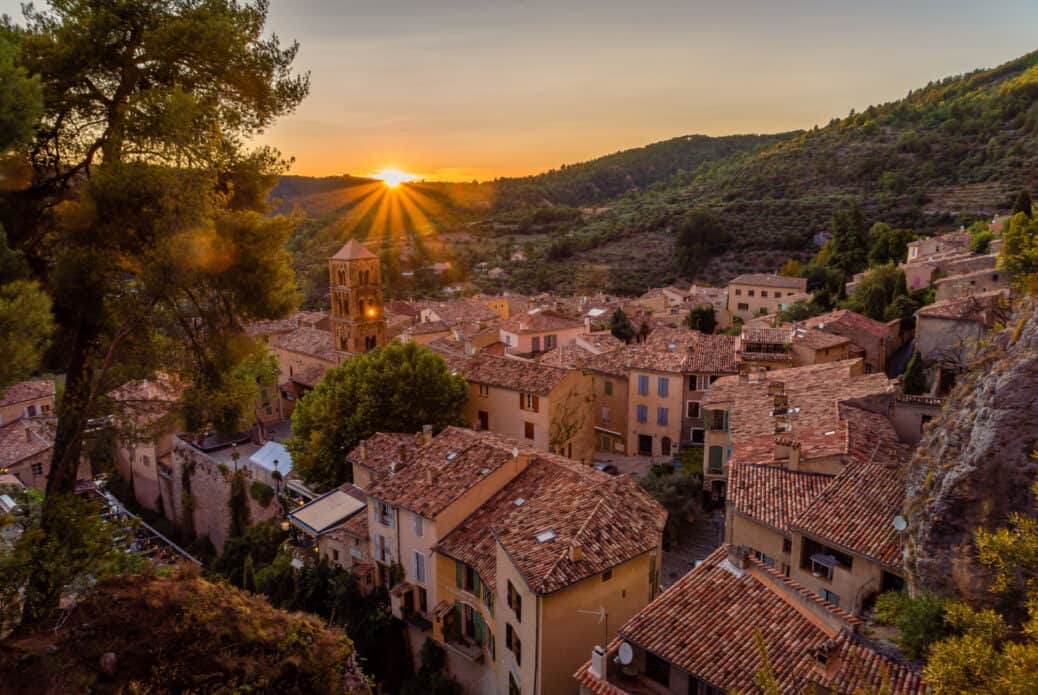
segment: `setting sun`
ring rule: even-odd
[[[402,183],[412,181],[418,178],[413,174],[407,173],[396,169],[386,168],[374,173],[374,178],[381,180],[385,185],[391,188],[396,188]]]

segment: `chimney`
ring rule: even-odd
[[[572,562],[580,562],[583,557],[582,548],[580,544],[574,541],[570,546],[570,550],[569,557]]]
[[[436,480],[436,471],[430,466],[426,467],[425,475],[426,483],[431,486],[435,484]]]
[[[605,649],[601,645],[596,645],[593,649],[590,664],[589,672],[597,678],[602,680],[606,679],[607,662]]]
[[[26,426],[25,428],[26,442],[31,444],[32,440],[32,432],[30,427]]]
[[[784,394],[784,383],[780,381],[772,381],[768,383],[768,395],[772,396],[776,396]]]
[[[433,428],[431,424],[427,424],[422,426],[422,443],[427,444],[431,442],[433,438]]]
[[[476,354],[476,349],[474,345],[471,340],[465,340],[463,346],[464,354],[468,356],[472,356]]]
[[[728,555],[728,562],[734,567],[740,570],[744,570],[748,569],[750,565],[749,556],[749,550],[746,546],[740,545],[738,546],[729,544],[726,547]]]
[[[366,461],[366,440],[361,440],[358,447],[358,454],[360,461]]]
[[[405,445],[401,444],[398,447],[397,456],[398,460],[402,463],[407,462],[409,454],[409,450]]]

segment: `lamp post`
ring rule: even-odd
[[[232,444],[231,458],[233,463],[234,471],[237,472],[238,468],[238,461],[240,457],[240,453],[237,447],[237,441]]]

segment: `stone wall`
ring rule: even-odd
[[[229,505],[232,471],[228,469],[222,470],[215,460],[185,441],[175,437],[171,462],[172,472],[170,504],[166,506],[167,514],[182,530],[191,531],[198,537],[207,536],[217,551],[221,552],[229,535],[231,512]],[[243,469],[251,523],[255,524],[277,517],[278,502],[272,501],[265,509],[247,493],[253,480],[250,470]],[[189,495],[185,495],[185,482],[189,488]]]

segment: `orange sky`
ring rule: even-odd
[[[877,0],[873,2],[726,0],[645,0],[635,3],[612,0],[518,0],[505,2],[386,0],[272,0],[269,27],[285,40],[300,40],[298,68],[311,71],[312,93],[296,113],[282,120],[260,139],[297,160],[292,173],[310,175],[369,174],[390,166],[438,180],[468,180],[527,174],[680,135],[772,132],[821,125],[853,108],[898,98],[933,79],[999,63],[1035,48],[1031,30],[1038,24],[1038,2],[1002,2],[997,13],[982,4],[962,1]]]

